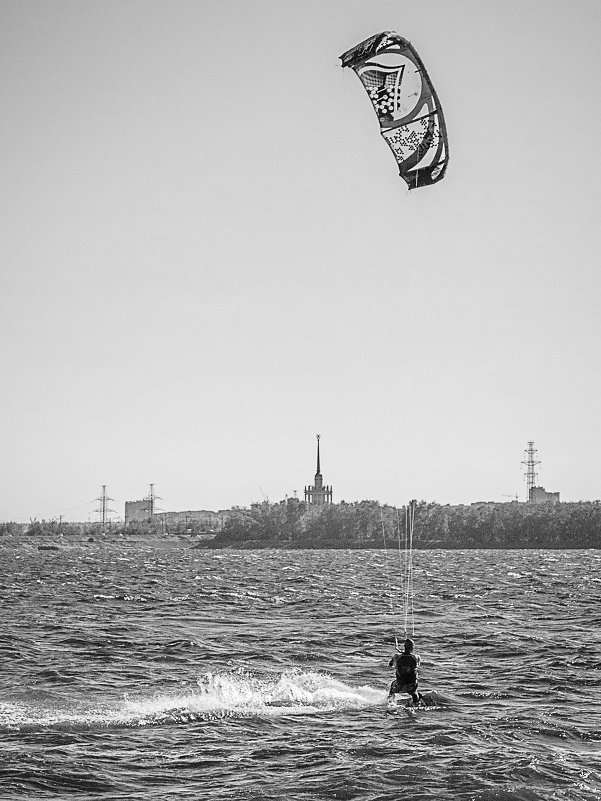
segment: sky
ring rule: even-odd
[[[321,434],[321,469],[337,501],[371,499],[399,505],[413,498],[453,504],[527,497],[522,462],[528,440],[537,447],[538,483],[568,502],[601,498],[600,162],[596,156],[601,122],[601,4],[596,0],[145,0],[109,3],[85,0],[3,0],[0,4],[1,202],[0,393],[0,520],[94,519],[103,483],[119,518],[125,501],[144,498],[153,482],[160,510],[220,509],[291,496],[313,482],[317,433]],[[445,112],[451,160],[443,182],[409,192],[383,139],[367,96],[353,71],[341,69],[338,56],[365,38],[392,29],[411,41],[425,63]]]

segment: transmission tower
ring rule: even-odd
[[[532,490],[537,484],[538,475],[536,471],[536,466],[540,464],[540,460],[535,460],[535,455],[537,451],[534,446],[534,441],[528,441],[528,446],[524,453],[525,459],[521,462],[526,468],[524,475],[525,480],[527,484],[527,500],[530,501],[532,497]]]
[[[148,503],[149,521],[152,522],[155,511],[155,501],[161,499],[160,496],[157,496],[154,491],[154,484],[151,483],[149,486],[149,496],[145,499]]]
[[[106,526],[110,514],[116,512],[108,507],[109,502],[114,500],[107,495],[106,489],[107,485],[102,485],[101,492],[101,496],[96,499],[100,502],[100,507],[95,510],[101,517],[102,534],[105,534]]]

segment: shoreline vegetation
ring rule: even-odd
[[[375,549],[394,547],[405,537],[405,507],[397,508],[368,500],[314,507],[296,499],[287,499],[278,503],[263,502],[246,507],[235,507],[225,513],[221,530],[205,530],[184,524],[166,527],[163,515],[157,513],[152,520],[132,522],[125,526],[119,523],[107,523],[103,531],[101,523],[71,523],[60,520],[34,521],[28,524],[0,523],[0,538],[22,537],[40,543],[39,549],[48,548],[47,541],[69,538],[97,541],[105,537],[176,537],[190,539],[198,548],[217,549],[229,548],[242,549],[279,548],[290,549]],[[599,501],[568,503],[479,503],[463,506],[445,506],[420,500],[416,505],[413,547],[417,549],[576,549],[601,547],[601,505]]]

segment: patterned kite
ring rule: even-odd
[[[379,120],[381,133],[392,151],[399,166],[400,175],[411,189],[435,183],[444,177],[448,161],[448,146],[446,128],[441,105],[421,59],[411,44],[396,32],[388,31],[373,36],[341,55],[342,67],[351,67],[359,77],[370,98]]]

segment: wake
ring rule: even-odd
[[[99,728],[154,726],[231,718],[270,717],[359,709],[383,704],[386,692],[366,686],[353,686],[337,680],[327,674],[315,672],[288,671],[274,676],[257,676],[247,672],[220,674],[206,674],[198,679],[198,687],[183,694],[159,694],[148,697],[132,699],[125,697],[117,704],[81,707],[76,709],[48,708],[21,703],[0,703],[0,732],[11,733],[49,729],[68,730],[87,730]]]

